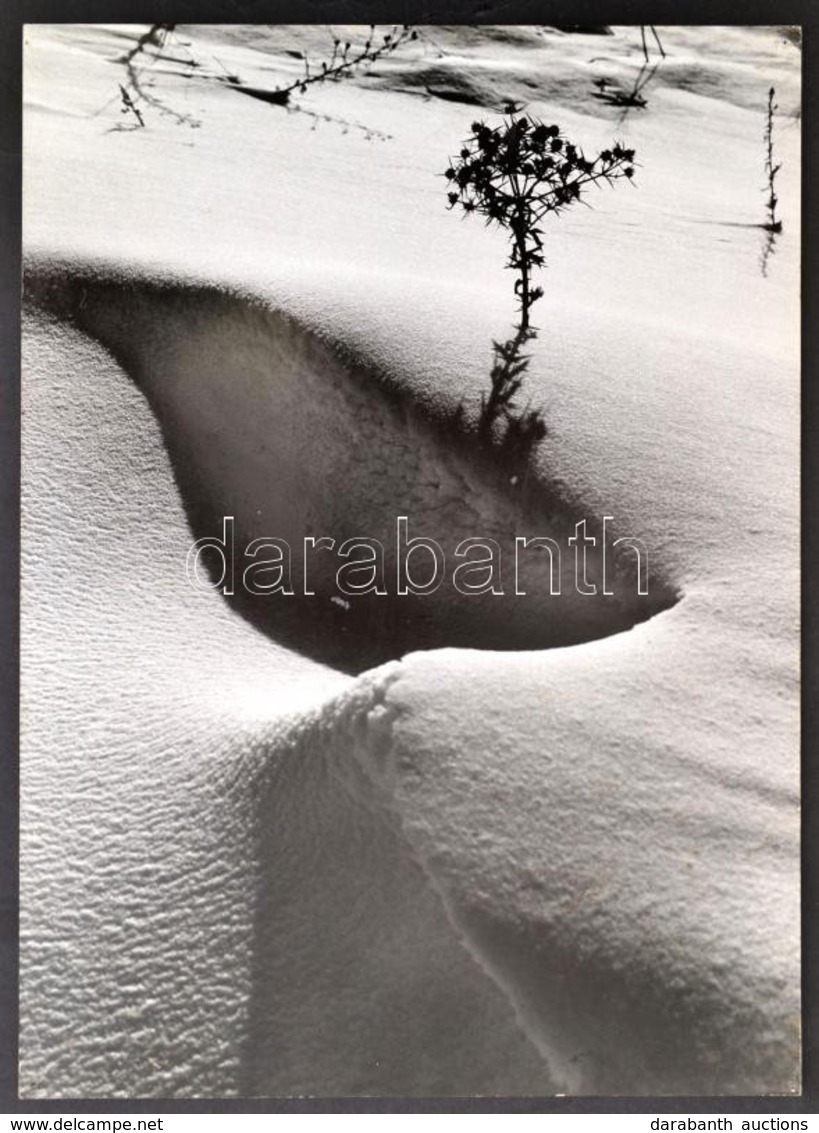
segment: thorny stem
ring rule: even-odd
[[[516,267],[520,275],[515,285],[515,290],[519,298],[521,315],[520,330],[526,332],[529,328],[529,312],[532,302],[530,295],[530,260],[526,237],[526,213],[524,205],[521,201],[517,216],[512,224],[515,244],[515,251],[511,258],[511,266]]]

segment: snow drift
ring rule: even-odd
[[[286,313],[267,308],[259,297],[132,279],[72,273],[66,264],[27,272],[26,297],[77,325],[110,349],[147,395],[161,423],[193,532],[200,537],[219,535],[225,515],[235,516],[236,552],[267,535],[283,539],[291,550],[294,595],[253,595],[239,582],[230,598],[248,619],[303,653],[356,672],[418,648],[453,646],[500,649],[534,649],[570,644],[624,630],[673,603],[676,596],[654,564],[650,547],[617,544],[620,532],[610,533],[604,546],[600,518],[566,493],[519,468],[518,475],[451,422],[421,409],[410,396],[322,341]],[[500,593],[464,594],[451,583],[451,566],[434,593],[402,596],[395,593],[397,517],[407,519],[409,537],[435,540],[449,560],[462,539],[492,540],[503,564],[496,583]],[[333,539],[336,544],[366,536],[385,548],[386,593],[333,601],[339,559],[326,552],[313,555],[308,569],[303,547],[305,537]],[[515,537],[551,539],[549,555],[535,548],[516,553]],[[580,562],[572,552],[577,523],[585,523],[589,545]],[[426,581],[432,572],[428,563],[415,574]],[[603,579],[603,554],[608,554],[606,583]]]
[[[230,612],[220,595],[192,589],[180,568],[190,536],[161,434],[143,397],[100,347],[73,329],[36,317],[25,324],[25,570],[22,727],[26,769],[21,801],[22,849],[21,1092],[30,1097],[151,1097],[549,1092],[554,1084],[503,996],[459,944],[439,899],[385,814],[352,796],[326,740],[313,741],[314,709],[347,685],[349,679],[275,645]]]

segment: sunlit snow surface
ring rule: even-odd
[[[666,57],[644,92],[649,106],[627,113],[596,95],[632,84],[644,61],[637,27],[593,37],[540,28],[433,29],[353,81],[313,86],[287,109],[248,97],[225,80],[268,91],[300,74],[296,50],[320,60],[331,34],[324,28],[177,27],[162,52],[135,56],[144,128],[122,113],[123,62],[145,26],[27,28],[24,239],[29,271],[24,339],[21,1092],[29,1097],[786,1093],[798,1090],[798,314],[800,49],[793,29],[662,28]],[[620,138],[637,152],[636,184],[602,192],[550,225],[528,392],[549,423],[536,483],[646,543],[656,585],[674,596],[649,621],[553,650],[480,649],[427,648],[356,678],[321,660],[315,647],[261,632],[246,613],[186,582],[184,559],[202,515],[240,514],[254,536],[322,522],[349,530],[412,503],[431,518],[430,482],[445,482],[482,522],[501,523],[476,471],[467,472],[424,432],[461,402],[474,420],[491,363],[491,338],[506,337],[515,315],[503,233],[447,211],[443,170],[476,118],[493,118],[511,96],[592,151]],[[763,131],[772,84],[782,233],[766,255]],[[343,608],[328,606],[328,633],[343,633]]]

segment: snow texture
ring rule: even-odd
[[[145,28],[64,25],[26,29],[21,878],[21,1093],[27,1097],[788,1093],[799,1089],[798,646],[798,441],[799,55],[792,28],[662,28],[667,57],[646,89],[648,107],[627,113],[597,95],[630,86],[643,63],[637,27],[592,37],[539,28],[434,29],[366,74],[296,96],[290,109],[247,97],[238,86],[270,90],[300,73],[293,51],[321,55],[324,28],[181,28],[139,67],[144,128],[120,113],[121,59]],[[184,572],[187,549],[234,514],[241,542],[264,535],[387,536],[398,513],[430,537],[566,535],[578,519],[607,516],[649,549],[651,593],[646,601],[624,584],[616,602],[574,594],[568,554],[560,599],[458,599],[451,588],[405,621],[396,607],[378,630],[373,615],[331,600],[329,569],[317,568],[317,601],[289,620],[190,586]],[[551,226],[528,392],[550,428],[526,491],[504,482],[450,427],[457,405],[474,421],[492,352],[515,318],[503,234],[446,212],[443,168],[476,117],[492,116],[512,96],[592,149],[620,136],[638,151],[637,187],[621,186]],[[782,234],[766,249],[762,133],[768,86],[777,86]],[[616,579],[633,585],[633,561],[621,555]]]

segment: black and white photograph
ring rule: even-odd
[[[800,898],[800,350],[802,31],[794,25],[42,23],[24,25],[20,668],[19,1091],[20,1099],[597,1098],[796,1098],[802,1089]]]

